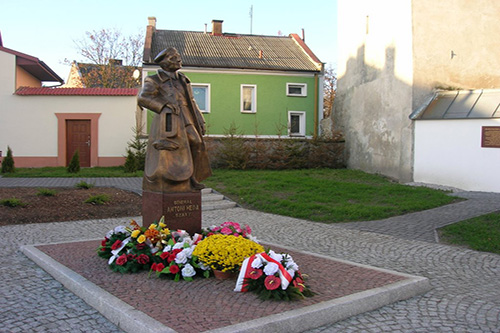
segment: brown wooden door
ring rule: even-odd
[[[83,167],[90,167],[90,145],[91,131],[90,133],[91,124],[90,120],[66,120],[67,139],[66,160],[66,165],[70,165],[69,164],[77,148],[79,152],[80,166]]]

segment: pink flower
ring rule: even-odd
[[[250,234],[251,234],[251,229],[249,225],[246,225],[245,228],[247,233]]]
[[[274,290],[281,286],[281,281],[279,277],[272,275],[270,275],[265,278],[264,283],[265,287],[269,290]]]
[[[128,255],[124,254],[120,256],[116,259],[116,264],[120,266],[124,265],[127,261],[127,256]]]
[[[230,235],[232,234],[232,230],[228,227],[223,227],[225,228],[222,228],[220,232],[225,235]]]

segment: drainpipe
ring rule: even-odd
[[[318,114],[319,110],[318,109],[318,97],[319,99],[318,90],[318,81],[319,79],[318,74],[314,74],[314,84],[315,82],[314,91],[314,139],[316,139],[318,135]]]

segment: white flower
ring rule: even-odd
[[[264,269],[263,270],[266,275],[273,275],[277,272],[278,272],[279,267],[276,263],[270,262],[264,267]]]
[[[263,263],[261,258],[258,256],[257,255],[251,264],[251,267],[254,268],[258,269],[258,268],[262,267]]]
[[[192,257],[192,253],[194,249],[193,247],[190,247],[183,249],[182,253],[183,252],[184,252],[187,258],[191,258]]]
[[[287,270],[291,270],[298,271],[299,269],[298,265],[292,260],[292,261],[287,262],[286,267]]]
[[[180,252],[176,254],[175,262],[178,264],[184,264],[186,263],[188,258],[187,257],[185,252]]]
[[[270,250],[269,253],[268,253],[271,258],[281,263],[281,262],[283,259],[283,255],[276,253],[272,250]]]
[[[201,262],[198,262],[198,264],[199,268],[205,271],[210,269],[210,267],[205,265]]]
[[[180,249],[184,248],[184,242],[177,242],[173,247],[173,249]]]
[[[172,250],[172,246],[170,245],[168,245],[164,247],[163,252],[170,252]]]
[[[247,234],[247,238],[252,241],[256,243],[260,244],[259,239],[258,241],[257,237],[253,236],[254,235]]]
[[[191,277],[197,274],[193,266],[189,264],[187,264],[182,268],[181,273],[183,277]]]

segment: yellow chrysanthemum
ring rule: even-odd
[[[146,237],[144,235],[140,235],[137,239],[138,244],[139,243],[142,243],[146,241]]]
[[[140,230],[135,230],[131,233],[131,237],[133,238],[137,238],[141,232]]]
[[[165,228],[161,230],[161,232],[162,234],[167,236],[170,235],[170,230],[167,228]],[[161,227],[161,224],[160,225]]]
[[[253,256],[254,254],[264,252],[264,248],[260,245],[252,241],[242,237],[238,237],[231,235],[216,234],[208,237],[201,241],[196,247],[193,253],[194,256],[197,256],[200,261],[214,269],[225,271],[237,271],[240,267],[245,258]]]
[[[156,224],[152,224],[147,228],[151,230],[153,229],[156,229],[157,227],[157,225]]]

